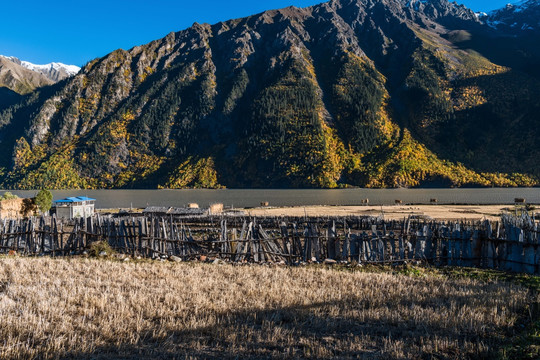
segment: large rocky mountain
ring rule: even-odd
[[[128,51],[120,50],[88,63],[76,76],[33,92],[18,103],[0,110],[0,140],[4,150],[0,156],[4,187],[34,188],[113,187],[331,187],[351,185],[372,187],[405,186],[522,186],[539,184],[540,168],[540,70],[539,34],[527,27],[495,27],[497,13],[482,17],[463,6],[443,0],[335,0],[305,9],[290,7],[212,25],[195,23],[192,27]],[[539,2],[533,1],[525,7],[533,14]],[[504,22],[512,25],[511,13],[507,13]],[[532,25],[519,11],[520,21]]]

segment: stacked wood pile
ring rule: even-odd
[[[16,198],[12,199],[0,200],[0,218],[18,218],[22,216],[23,206],[23,201],[26,199],[20,198]]]
[[[408,218],[401,221],[385,221],[379,218],[365,217],[321,218],[255,218],[214,216],[187,218],[176,218],[171,215],[115,218],[96,215],[92,218],[68,221],[49,217],[12,220],[5,220],[0,223],[0,253],[16,252],[20,254],[62,256],[84,253],[94,242],[105,241],[118,253],[153,258],[174,258],[182,260],[207,259],[217,259],[233,262],[267,262],[293,264],[305,262],[350,262],[396,264],[421,261],[436,265],[474,266],[536,274],[540,273],[540,225],[529,215],[503,217],[499,222],[439,222]]]
[[[208,211],[210,215],[217,215],[222,213],[224,208],[224,207],[222,203],[213,203],[215,204],[211,204]]]
[[[194,206],[185,208],[171,207],[165,207],[151,206],[143,209],[143,214],[150,216],[152,215],[159,216],[169,215],[182,216],[202,216],[206,214],[205,210],[199,208]]]

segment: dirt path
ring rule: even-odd
[[[503,211],[513,209],[513,206],[507,205],[395,205],[393,206],[316,206],[294,207],[265,207],[261,208],[243,209],[247,214],[255,216],[334,216],[361,215],[367,215],[378,216],[382,214],[388,219],[401,219],[410,215],[426,216],[436,219],[443,219],[447,220],[456,219],[465,219],[472,220],[485,219],[496,220]]]

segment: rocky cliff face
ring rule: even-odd
[[[538,147],[539,81],[522,62],[499,61],[501,56],[481,47],[508,35],[490,27],[469,9],[443,0],[428,1],[382,0],[335,0],[305,9],[290,7],[213,25],[195,24],[190,28],[128,51],[120,50],[90,62],[73,78],[34,93],[0,113],[0,142],[7,151],[0,156],[0,165],[4,167],[4,186],[29,188],[102,187],[331,187],[350,185],[378,187],[429,185],[531,185],[537,182]],[[528,64],[539,60],[533,56]]]

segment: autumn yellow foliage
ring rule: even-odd
[[[185,188],[218,188],[222,187],[218,183],[214,160],[212,157],[204,158],[198,158],[190,157],[180,164],[171,174],[167,182],[159,188],[168,188],[172,189]]]

